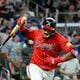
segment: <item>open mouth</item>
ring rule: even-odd
[[[45,29],[47,30],[43,29],[44,37],[44,38],[48,38],[52,36],[55,32],[55,30],[49,30]]]
[[[49,37],[49,34],[44,34],[45,37]]]
[[[50,34],[46,32],[44,32],[44,37],[47,38],[51,35]]]

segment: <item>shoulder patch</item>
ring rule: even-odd
[[[68,47],[72,45],[69,41],[68,43],[67,41],[66,46],[68,46]]]

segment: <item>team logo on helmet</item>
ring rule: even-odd
[[[52,22],[46,21],[47,22],[46,25],[50,27]]]

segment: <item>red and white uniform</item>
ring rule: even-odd
[[[32,56],[30,64],[31,63],[35,64],[44,70],[51,70],[56,68],[57,64],[46,64],[44,61],[45,58],[50,56],[55,58],[59,56],[61,51],[64,51],[65,53],[72,49],[73,47],[74,46],[70,44],[67,39],[63,37],[60,33],[56,32],[55,33],[52,37],[48,39],[44,39],[43,37],[43,33],[42,30],[29,30],[24,28],[26,27],[22,27],[20,30],[25,37],[29,39],[33,40],[34,44],[33,50],[34,48]]]

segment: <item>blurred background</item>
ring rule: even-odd
[[[15,27],[17,19],[21,16],[26,15],[28,17],[27,28],[32,29],[41,29],[41,24],[44,19],[45,18],[49,16],[54,17],[56,17],[55,18],[57,22],[57,31],[64,35],[75,47],[75,49],[79,55],[80,58],[80,0],[0,0],[0,44],[5,40],[13,28]],[[26,71],[26,65],[28,65],[30,60],[32,49],[33,51],[33,42],[24,38],[19,31],[6,43],[6,45],[1,49],[0,50],[0,80],[27,80]],[[56,80],[62,80],[62,76],[60,70],[59,71],[60,65],[59,67],[55,72],[55,76],[59,77],[57,78],[54,79]],[[78,80],[80,76],[80,69],[79,68],[77,74]],[[79,61],[80,61],[79,57],[78,60]]]

